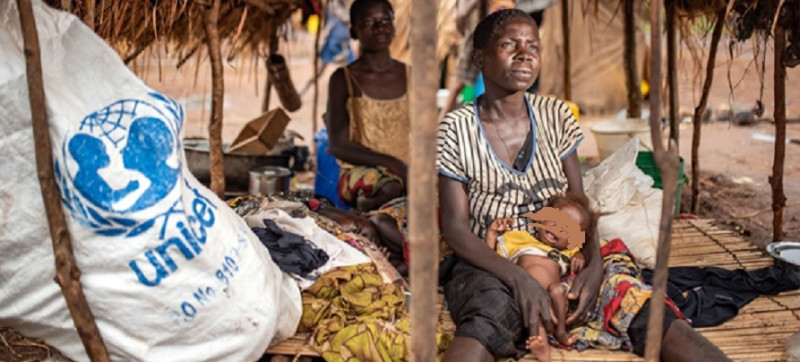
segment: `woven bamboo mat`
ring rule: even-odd
[[[792,334],[800,330],[800,291],[791,291],[775,296],[761,296],[743,308],[737,317],[718,327],[698,329],[701,333],[722,349],[725,353],[735,361],[785,361],[785,341]],[[737,268],[754,269],[771,265],[772,259],[733,232],[719,229],[712,224],[714,220],[676,220],[673,226],[672,246],[670,256],[670,266],[715,266],[733,269]],[[631,353],[614,351],[592,350],[581,352],[552,349],[553,361],[643,361],[639,357]],[[293,356],[315,356],[319,355],[308,345],[308,335],[297,335],[269,349],[266,353]],[[439,319],[445,331],[452,332],[455,328],[447,311],[441,309]],[[522,361],[534,361],[533,357],[525,357]]]

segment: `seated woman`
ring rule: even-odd
[[[395,34],[393,21],[394,11],[388,0],[356,0],[350,8],[351,38],[359,40],[361,56],[351,64],[335,71],[330,78],[326,121],[330,136],[330,153],[340,161],[341,171],[338,187],[341,199],[361,211],[373,210],[393,199],[404,195],[409,154],[409,144],[408,135],[410,131],[407,90],[407,66],[390,57],[389,47]]]
[[[448,114],[439,124],[437,166],[439,173],[439,195],[444,237],[459,260],[453,268],[452,277],[445,287],[445,297],[457,329],[444,361],[487,361],[503,357],[521,357],[525,352],[525,341],[530,336],[538,336],[541,323],[552,331],[551,306],[546,290],[523,269],[485,246],[483,239],[493,218],[512,218],[512,229],[533,231],[522,215],[542,207],[545,200],[564,191],[584,194],[576,149],[583,136],[573,115],[562,101],[525,93],[535,80],[540,68],[539,37],[537,26],[528,14],[518,10],[502,10],[487,16],[474,31],[474,63],[484,74],[486,92],[474,102]],[[619,243],[604,246],[602,257],[597,237],[587,239],[582,250],[586,258],[586,266],[576,277],[567,298],[577,301],[577,308],[566,318],[569,326],[599,325],[604,333],[582,333],[579,339],[589,339],[589,344],[643,353],[646,336],[650,290],[638,277]],[[668,361],[725,361],[728,357],[668,308],[666,310],[661,358]],[[596,304],[601,291],[603,296]]]

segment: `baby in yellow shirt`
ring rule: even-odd
[[[535,213],[529,213],[522,215],[540,222],[530,224],[537,228],[537,237],[524,230],[509,230],[514,220],[510,218],[500,218],[493,221],[488,230],[485,239],[486,243],[500,255],[512,261],[524,269],[543,286],[549,293],[557,322],[555,336],[562,345],[572,345],[578,336],[568,335],[566,329],[567,295],[568,287],[561,282],[563,276],[581,271],[585,264],[585,258],[580,249],[585,240],[587,232],[593,230],[597,218],[588,205],[588,199],[582,195],[571,193],[554,196],[549,201],[550,207],[545,207]],[[546,338],[547,333],[542,325],[538,338]],[[527,347],[532,350],[532,339],[528,338]]]

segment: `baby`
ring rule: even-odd
[[[550,207],[545,207],[535,213],[529,213],[522,215],[540,222],[529,224],[537,228],[537,238],[524,230],[509,230],[513,224],[512,218],[500,218],[493,221],[490,226],[485,239],[486,243],[500,255],[514,262],[525,270],[543,286],[547,289],[551,299],[554,312],[554,318],[557,323],[555,337],[563,345],[572,345],[578,336],[568,334],[566,330],[567,297],[568,285],[562,283],[562,277],[582,270],[585,264],[585,258],[580,249],[585,240],[587,230],[592,231],[597,216],[590,210],[586,196],[570,193],[554,196],[549,201]],[[526,343],[526,347],[540,360],[549,360],[550,352],[546,337],[548,333],[542,325],[538,336],[531,336]]]

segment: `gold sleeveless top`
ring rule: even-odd
[[[350,140],[376,152],[392,156],[408,164],[410,156],[409,144],[410,122],[407,91],[400,97],[394,99],[382,100],[370,98],[362,89],[360,97],[354,96],[353,87],[355,81],[351,77],[348,67],[343,67],[348,90],[347,108],[350,120],[349,125]],[[343,163],[339,163],[343,167],[349,168],[353,166]],[[405,74],[408,75],[408,67]]]

